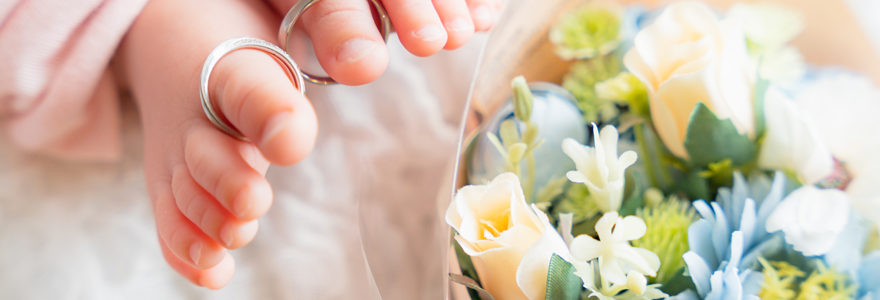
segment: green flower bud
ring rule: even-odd
[[[529,122],[532,110],[533,96],[529,87],[524,77],[522,76],[517,76],[512,80],[511,85],[513,89],[514,113],[516,117],[524,122]]]

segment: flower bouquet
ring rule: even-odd
[[[774,4],[735,4],[723,12],[697,2],[672,3],[654,10],[608,2],[547,1],[508,17],[494,31],[472,88],[466,127],[474,130],[464,139],[455,182],[458,187],[445,214],[451,235],[450,289],[453,297],[477,299],[744,299],[880,299],[880,158],[880,140],[871,131],[880,126],[880,92],[870,80],[840,68],[820,68],[807,64],[797,48],[788,43],[804,29],[804,18],[797,12]],[[504,28],[524,18],[555,20],[549,24]]]

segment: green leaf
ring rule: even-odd
[[[632,172],[628,172],[628,176],[626,178],[626,190],[628,191],[627,196],[623,201],[618,213],[622,216],[634,215],[637,209],[644,206],[644,202],[643,193],[646,188],[642,182],[641,176],[637,176]]]
[[[453,273],[449,273],[449,277],[450,281],[460,284],[466,287],[468,290],[469,295],[472,300],[494,300],[494,297],[488,291],[484,289],[475,281],[471,278],[463,275]],[[476,292],[479,297],[478,298],[473,296],[473,292]]]
[[[454,246],[456,255],[462,274],[474,280],[477,285],[479,285],[480,281],[478,276],[475,270],[475,268],[469,255],[466,254],[458,243],[459,242],[452,241]],[[473,299],[480,299],[479,292],[472,289],[468,289],[468,292],[472,300]]]
[[[583,286],[582,280],[578,276],[574,274],[575,270],[574,266],[556,254],[552,255],[548,269],[545,299],[562,300],[575,300],[579,299]]]
[[[706,166],[711,163],[729,159],[736,165],[741,165],[753,159],[755,155],[755,145],[748,136],[739,134],[733,123],[728,119],[721,120],[702,102],[697,104],[691,114],[684,146],[689,155],[691,164],[695,166]]]
[[[675,295],[680,293],[687,289],[696,289],[692,281],[688,275],[686,275],[686,267],[682,267],[677,271],[675,276],[668,280],[661,286],[661,290],[666,293],[671,295]]]
[[[522,136],[522,141],[527,144],[531,144],[536,141],[538,134],[538,128],[533,122],[529,122],[525,124],[527,126],[525,131]]]
[[[496,135],[490,132],[487,134],[487,138],[506,161],[510,159],[506,150]]]
[[[679,190],[684,191],[687,195],[689,199],[710,199],[710,190],[708,180],[701,175],[699,170],[695,170],[686,174],[685,178],[678,183]]]
[[[754,87],[754,98],[753,96],[755,123],[755,136],[759,138],[763,135],[766,129],[766,123],[764,111],[764,101],[766,93],[771,83],[767,80],[759,77]]]
[[[511,163],[515,165],[519,163],[523,158],[525,154],[527,149],[527,144],[520,142],[511,145],[508,150],[509,159]]]
[[[568,184],[568,179],[564,176],[549,180],[547,184],[543,187],[539,189],[536,198],[536,203],[551,202],[551,201],[564,193],[566,184]]]
[[[510,119],[503,121],[500,125],[499,132],[502,144],[506,147],[511,147],[509,146],[520,141],[518,132],[515,121]]]
[[[711,163],[707,166],[707,170],[700,172],[700,176],[709,179],[710,183],[715,186],[731,186],[733,179],[733,175],[736,170],[732,165],[731,159],[726,159],[721,161]]]

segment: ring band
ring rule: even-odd
[[[227,40],[218,45],[207,57],[202,68],[200,80],[200,95],[202,107],[208,119],[216,126],[231,136],[243,140],[248,140],[229,120],[215,111],[213,103],[209,97],[209,89],[208,85],[211,73],[218,62],[226,55],[236,50],[243,49],[256,49],[272,56],[276,61],[280,62],[297,89],[304,94],[305,85],[304,85],[302,73],[296,64],[287,53],[275,45],[264,40],[250,37],[241,37]]]
[[[299,0],[290,9],[285,16],[279,29],[279,40],[284,50],[290,51],[290,46],[291,38],[296,22],[305,11],[320,0]],[[378,14],[379,20],[379,30],[383,37],[383,40],[387,42],[388,36],[394,31],[390,19],[384,7],[379,0],[369,0],[371,4]],[[336,84],[335,80],[328,76],[319,76],[303,70],[301,75],[308,81],[315,84],[323,85]]]

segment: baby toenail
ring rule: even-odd
[[[444,29],[440,26],[436,24],[430,24],[422,27],[413,33],[413,36],[418,39],[429,42],[434,41],[445,39],[445,33]]]
[[[344,62],[356,62],[370,55],[379,44],[374,41],[365,39],[355,38],[345,42],[341,47],[337,55],[337,61]]]
[[[473,26],[470,21],[462,18],[459,18],[446,23],[445,25],[448,31],[456,32],[465,31],[471,31],[473,30]]]
[[[242,190],[234,201],[232,207],[233,212],[239,220],[243,220],[255,218],[259,216],[252,216],[256,213],[263,213],[262,211],[254,212],[253,203],[258,201],[262,202],[271,200],[272,194],[271,187],[265,183],[256,183],[248,186]]]
[[[493,21],[493,14],[491,9],[484,5],[482,5],[477,7],[472,10],[472,15],[473,19],[478,21],[482,23],[488,23]]]
[[[194,242],[190,247],[189,251],[190,257],[194,265],[198,266],[200,264],[200,260],[202,252],[202,247],[203,249],[201,242]]]
[[[221,241],[227,248],[231,247],[234,241],[235,235],[235,226],[233,222],[229,222],[223,226],[220,232],[220,237]]]
[[[248,213],[250,210],[252,205],[253,199],[251,199],[251,194],[250,190],[246,190],[239,195],[233,204],[233,212],[239,219],[243,219],[247,217]]]
[[[292,113],[285,111],[273,115],[266,123],[263,129],[260,145],[262,146],[269,141],[286,127],[290,121],[292,117]]]

